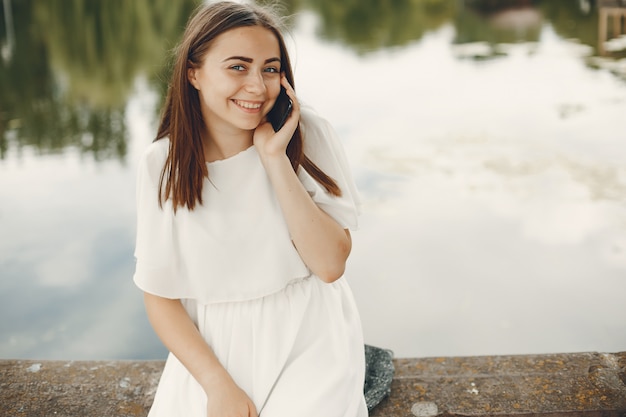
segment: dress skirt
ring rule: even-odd
[[[363,394],[365,371],[364,346],[359,315],[350,289],[344,277],[328,285],[316,277],[312,276],[289,284],[281,291],[264,297],[247,301],[201,304],[194,300],[183,300],[183,305],[214,352],[234,380],[248,395],[254,403],[261,417],[366,417],[368,413]],[[205,417],[207,396],[197,382],[171,352],[165,365],[149,417]]]

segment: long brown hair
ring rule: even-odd
[[[290,84],[295,88],[293,74],[286,46],[278,25],[278,21],[269,10],[255,5],[234,3],[226,1],[200,6],[189,20],[181,42],[175,51],[175,61],[166,99],[155,141],[168,137],[170,138],[169,152],[160,177],[158,201],[160,206],[171,197],[174,211],[180,206],[185,206],[192,211],[196,204],[202,204],[202,190],[204,179],[208,177],[208,170],[205,161],[201,136],[205,128],[201,112],[198,92],[188,81],[188,67],[193,66],[200,66],[213,40],[219,35],[231,29],[247,26],[260,26],[271,31],[277,39],[281,56],[281,68]],[[330,193],[337,196],[341,196],[341,191],[336,182],[322,171],[304,154],[302,133],[299,125],[288,144],[286,152],[295,172],[301,166]],[[272,120],[280,110],[276,105],[268,115],[268,120]]]

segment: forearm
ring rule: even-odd
[[[225,378],[230,378],[228,374],[219,361],[208,344],[206,343],[179,300],[168,299],[149,294],[144,292],[144,300],[148,317],[156,333],[164,344],[178,359],[187,369],[203,388],[207,392],[216,384]]]
[[[351,250],[351,240],[349,232],[345,229],[315,204],[293,170],[287,155],[280,155],[263,157],[264,166],[275,191],[293,241],[295,246],[306,265],[323,281],[331,282],[341,277],[344,271],[346,262]]]

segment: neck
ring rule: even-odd
[[[203,142],[204,154],[206,162],[212,162],[218,160],[226,159],[235,155],[249,148],[253,143],[253,130],[248,131],[239,129],[226,132],[224,131],[215,131],[215,129],[209,129],[203,137]]]

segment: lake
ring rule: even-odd
[[[579,0],[511,1],[507,8],[480,1],[430,0],[369,4],[303,0],[285,3],[292,22],[288,37],[299,98],[332,123],[344,143],[364,204],[359,231],[353,232],[353,250],[346,273],[360,308],[366,343],[394,350],[396,357],[453,356],[593,351],[613,352],[626,350],[626,32],[626,8],[609,7],[611,2]],[[166,85],[167,58],[196,2],[135,1],[131,2],[5,0],[0,27],[0,358],[61,359],[162,359],[167,355],[146,319],[140,291],[134,286],[135,174],[138,157],[154,137]]]

